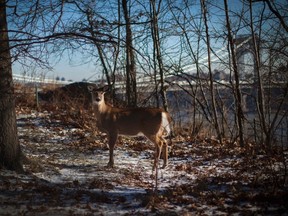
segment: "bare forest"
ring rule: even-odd
[[[280,0],[245,0],[237,1],[219,0],[151,0],[147,1],[113,0],[104,1],[86,0],[60,0],[38,1],[0,0],[0,197],[0,215],[220,215],[287,215],[288,181],[288,29],[288,3]],[[169,161],[167,168],[151,171],[155,149],[153,145],[143,137],[120,137],[115,148],[115,167],[106,167],[109,156],[107,144],[109,136],[99,130],[96,125],[97,118],[91,107],[91,96],[86,85],[92,85],[97,87],[110,86],[104,98],[115,106],[129,109],[133,107],[156,107],[170,113],[172,133],[169,137],[168,155]],[[47,83],[42,80],[65,57],[67,65],[94,65],[95,73],[85,78],[85,82]],[[15,80],[13,68],[17,64],[23,77],[32,79]],[[84,78],[85,71],[78,71]]]

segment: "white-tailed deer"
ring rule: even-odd
[[[155,108],[117,108],[105,103],[104,95],[108,88],[106,86],[100,89],[89,88],[92,95],[92,102],[93,110],[96,114],[97,128],[103,132],[107,133],[108,137],[109,151],[109,158],[108,167],[113,167],[114,165],[113,151],[117,140],[118,135],[134,136],[139,135],[143,135],[147,137],[150,141],[154,143],[156,149],[155,153],[154,164],[153,169],[155,169],[160,157],[162,151],[163,161],[164,159],[163,168],[167,165],[168,161],[168,145],[165,136],[169,136],[171,131],[170,128],[170,117],[168,113],[161,109]]]

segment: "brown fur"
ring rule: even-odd
[[[109,142],[109,150],[110,156],[108,164],[109,167],[113,167],[114,165],[113,151],[118,137],[118,135],[135,136],[139,134],[142,134],[147,137],[150,141],[154,143],[156,149],[155,154],[153,170],[155,168],[159,159],[161,154],[162,148],[164,146],[163,152],[163,156],[164,162],[163,167],[167,166],[168,160],[168,148],[167,143],[164,137],[165,133],[165,128],[170,126],[168,125],[162,126],[162,116],[164,112],[167,117],[167,122],[171,121],[170,120],[169,114],[165,112],[161,109],[153,108],[117,108],[105,103],[104,95],[103,91],[92,90],[92,99],[93,109],[96,115],[97,121],[97,125],[100,130],[107,133]]]

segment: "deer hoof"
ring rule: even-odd
[[[163,167],[162,165],[161,169],[165,169],[167,166],[167,164],[163,164]]]
[[[108,162],[107,167],[108,168],[114,168],[114,163],[110,162]]]

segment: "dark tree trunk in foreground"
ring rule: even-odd
[[[5,167],[5,168],[19,172],[23,172],[23,168],[21,158],[21,151],[18,138],[17,131],[16,121],[15,104],[12,75],[11,60],[10,52],[9,47],[7,26],[6,13],[6,0],[0,0],[0,167]]]

